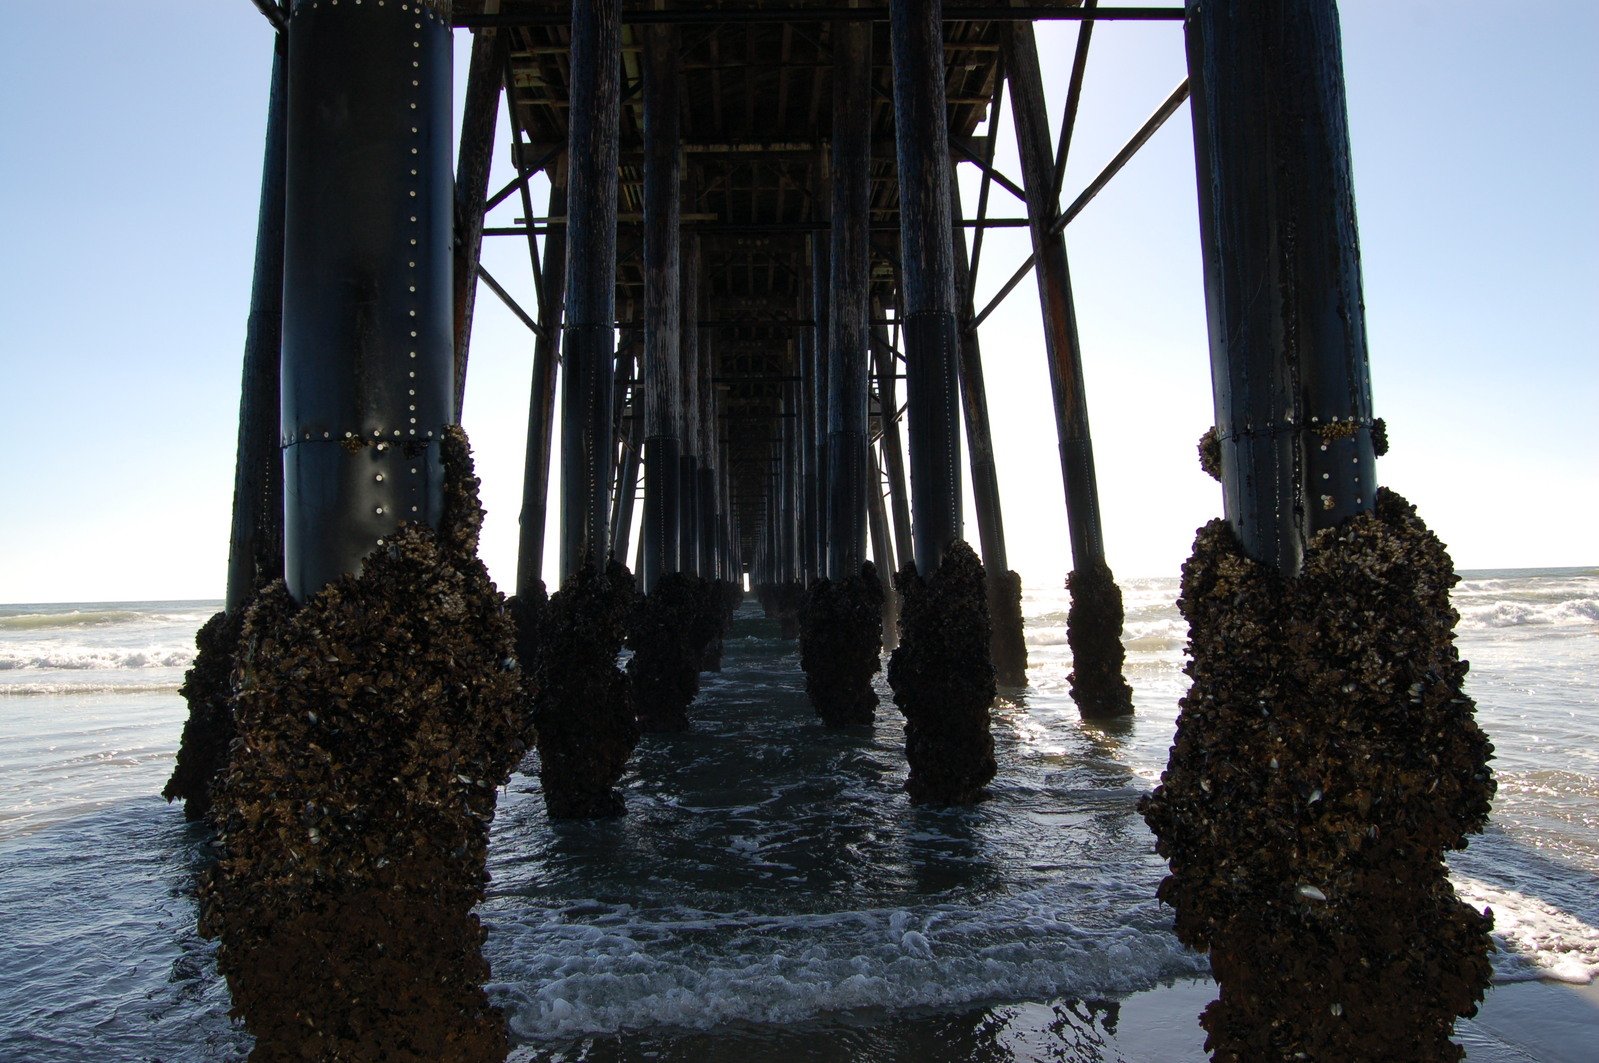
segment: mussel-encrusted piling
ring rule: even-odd
[[[446,485],[441,531],[406,524],[363,561],[361,575],[340,577],[297,605],[281,581],[264,590],[246,615],[236,681],[236,728],[230,764],[216,791],[219,859],[200,885],[202,933],[220,939],[218,966],[257,1045],[251,1059],[499,1060],[506,1051],[505,1025],[480,988],[490,972],[478,951],[484,934],[472,908],[483,897],[488,832],[497,793],[523,750],[512,624],[475,551],[481,517],[464,436],[453,427],[442,442]]]
[[[625,806],[615,786],[638,739],[629,679],[616,664],[635,602],[635,580],[626,568],[613,559],[602,573],[587,563],[549,600],[531,685],[535,691],[533,716],[543,794],[549,816],[558,819],[621,816]]]
[[[1444,548],[1401,497],[1380,489],[1376,509],[1313,536],[1300,575],[1287,579],[1246,557],[1226,521],[1203,527],[1184,571],[1180,606],[1190,625],[1190,693],[1182,700],[1176,741],[1160,786],[1140,807],[1172,869],[1158,895],[1176,909],[1176,933],[1187,946],[1208,950],[1221,993],[1202,1018],[1214,1060],[1457,1060],[1464,1054],[1449,1038],[1456,1016],[1472,1016],[1488,982],[1491,918],[1455,898],[1443,857],[1483,828],[1495,786],[1487,766],[1492,750],[1461,687],[1468,667],[1457,656],[1448,590],[1457,579]]]
[[[197,654],[180,690],[189,708],[174,769],[161,794],[168,801],[183,800],[185,818],[192,821],[207,817],[212,807],[212,785],[227,765],[229,748],[234,735],[232,695],[232,676],[243,627],[244,610],[230,614],[224,611],[214,614],[196,633]]]
[[[1025,687],[1027,680],[1027,657],[1022,610],[1022,582],[1019,573],[1009,570],[1001,572],[988,571],[986,584],[988,608],[992,627],[991,652],[997,685],[1009,687]]]
[[[873,723],[877,701],[871,677],[881,670],[883,587],[874,565],[865,561],[859,573],[836,581],[824,578],[813,585],[800,614],[801,663],[806,675],[806,690],[817,713],[828,726],[864,726]]]
[[[719,617],[706,609],[705,580],[685,572],[671,572],[661,576],[652,591],[638,598],[629,623],[628,644],[634,650],[627,666],[638,724],[644,732],[686,731],[690,724],[687,710],[699,691],[699,675],[707,646],[719,627]]]
[[[766,618],[778,620],[781,630],[781,637],[785,639],[797,639],[800,634],[800,613],[804,604],[806,593],[803,585],[796,581],[788,581],[778,583],[762,584],[756,590]]]
[[[1066,584],[1070,594],[1067,622],[1067,639],[1072,652],[1073,669],[1068,678],[1071,694],[1084,718],[1093,719],[1130,715],[1133,711],[1131,690],[1123,676],[1125,649],[1120,638],[1124,617],[1121,593],[1108,566],[1102,562],[1078,565],[1068,576]]]
[[[726,636],[730,625],[732,608],[736,607],[737,598],[730,598],[727,592],[731,586],[725,581],[713,578],[705,578],[700,581],[701,594],[698,617],[698,623],[703,624],[706,635],[699,665],[700,672],[721,672]]]
[[[901,602],[900,644],[891,657],[888,676],[896,704],[906,718],[905,730],[910,774],[904,787],[915,804],[955,805],[976,803],[996,771],[989,713],[996,691],[989,651],[991,635],[982,565],[972,548],[959,539],[948,547],[939,568],[925,580],[908,564],[895,579]]]

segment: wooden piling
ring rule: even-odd
[[[905,787],[916,804],[968,804],[977,800],[996,769],[989,725],[994,689],[987,607],[981,562],[962,540],[959,427],[958,334],[950,211],[950,159],[946,114],[942,6],[939,0],[890,0],[890,23],[900,204],[903,335],[906,351],[915,568],[904,568],[896,585],[901,594],[901,644],[891,659],[888,679],[906,719],[907,759],[911,768]]]
[[[1121,594],[1106,562],[1073,296],[1063,235],[1054,229],[1060,211],[1054,195],[1055,167],[1036,44],[1030,22],[1011,22],[1002,43],[1025,185],[1051,385],[1055,409],[1073,569],[1067,580],[1074,604],[1068,615],[1068,637],[1073,653],[1072,694],[1084,716],[1105,717],[1132,713],[1131,692],[1122,675],[1125,652],[1120,639],[1123,617]]]
[[[898,366],[885,328],[877,322],[883,317],[883,307],[874,298],[872,313],[873,352],[880,404],[882,408],[883,467],[888,489],[897,559],[901,566],[912,559],[912,537],[910,507],[901,430],[897,383]]]
[[[641,530],[644,564],[640,576],[643,590],[648,594],[663,575],[680,570],[680,494],[682,483],[682,447],[680,191],[682,166],[680,146],[679,82],[675,31],[665,27],[649,27],[643,32],[644,174],[644,237],[645,337],[643,378],[645,413],[644,523]]]
[[[904,319],[915,567],[926,577],[936,570],[947,546],[962,537],[959,428],[958,333],[953,283],[952,244],[949,210],[950,159],[944,87],[942,3],[895,0],[890,5],[890,32],[893,54],[893,87],[900,201],[902,280],[901,307]]]
[[[867,22],[842,23],[834,28],[831,175],[830,301],[828,358],[827,577],[836,580],[857,574],[865,557],[866,533],[867,405],[868,401],[871,118],[871,27]]]
[[[568,161],[566,337],[563,342],[562,431],[562,573],[564,582],[588,563],[603,569],[608,556],[611,405],[615,313],[617,170],[620,75],[620,0],[573,0],[571,29]]]
[[[465,386],[484,222],[484,205],[486,201],[501,88],[506,70],[507,49],[506,36],[493,27],[473,30],[473,42],[460,129],[455,193],[456,237],[453,256],[454,354],[454,392],[457,414],[464,404]]]
[[[534,593],[535,586],[542,586],[543,565],[558,362],[566,278],[567,239],[565,229],[554,229],[545,237],[542,272],[544,287],[539,303],[541,333],[535,336],[519,534],[516,592],[519,597]],[[566,167],[562,164],[552,169],[547,212],[552,215],[566,212]]]
[[[700,237],[686,233],[681,239],[680,261],[681,331],[679,343],[681,396],[680,400],[682,453],[680,466],[679,511],[680,569],[686,573],[699,574],[701,564],[699,479],[702,433],[699,291],[701,260]]]
[[[1026,683],[1026,653],[1020,597],[1020,577],[1009,570],[994,453],[977,330],[971,326],[972,308],[963,295],[971,291],[969,263],[958,182],[950,182],[954,244],[953,257],[956,291],[963,302],[959,369],[975,507],[988,596],[991,625],[991,648],[997,683],[1018,687]]]

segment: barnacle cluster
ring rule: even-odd
[[[949,546],[938,569],[925,579],[909,564],[895,578],[901,601],[900,644],[890,658],[888,676],[896,704],[906,718],[906,752],[910,773],[904,787],[915,804],[952,805],[976,803],[996,771],[989,715],[996,690],[990,654],[990,631],[983,566],[968,544],[958,541]]]
[[[1182,701],[1176,739],[1161,784],[1140,806],[1171,869],[1158,894],[1176,910],[1176,932],[1185,945],[1208,951],[1221,994],[1201,1018],[1215,1060],[1458,1060],[1464,1053],[1449,1040],[1456,1016],[1472,1016],[1488,982],[1491,918],[1455,898],[1443,857],[1483,828],[1495,786],[1487,766],[1492,750],[1461,687],[1467,670],[1453,644],[1454,613],[1447,595],[1456,578],[1446,551],[1401,497],[1382,489],[1374,510],[1314,536],[1299,576],[1285,580],[1248,559],[1223,520],[1202,528],[1184,570],[1180,607],[1190,625],[1190,691]]]
[[[1091,719],[1124,716],[1133,713],[1131,690],[1122,675],[1126,651],[1121,641],[1124,613],[1121,593],[1108,566],[1102,561],[1081,564],[1067,576],[1066,586],[1070,593],[1067,621],[1067,639],[1072,653],[1073,669],[1068,678],[1071,694],[1083,717]]]
[[[196,633],[197,654],[179,692],[190,706],[174,768],[161,794],[169,802],[182,798],[186,820],[205,819],[212,807],[212,785],[227,765],[228,752],[234,733],[232,697],[232,675],[242,632],[245,609],[230,614],[218,611]]]
[[[532,664],[533,718],[543,795],[549,815],[554,818],[592,818],[622,815],[623,801],[615,786],[638,739],[629,680],[617,665],[635,598],[635,580],[625,567],[612,558],[603,571],[589,563],[566,581],[545,607],[536,657]]]
[[[465,436],[452,428],[442,441],[447,500],[438,535],[422,525],[405,525],[364,561],[360,576],[344,576],[297,605],[281,582],[264,589],[246,615],[235,683],[236,731],[229,765],[215,792],[219,858],[200,883],[201,931],[220,940],[218,964],[256,1044],[252,1059],[498,1060],[506,1051],[505,1023],[484,997],[483,931],[472,909],[485,893],[488,832],[497,794],[523,750],[512,625],[475,551],[480,517]]]
[[[871,678],[881,669],[883,586],[873,563],[865,562],[859,573],[838,580],[822,579],[813,585],[800,615],[801,664],[806,674],[806,691],[818,715],[829,726],[870,725],[878,702]]]
[[[992,627],[991,652],[998,686],[1019,687],[1026,684],[1027,657],[1022,610],[1022,583],[1020,575],[1014,571],[992,571],[987,574],[987,600]]]
[[[1201,469],[1208,475],[1219,482],[1222,480],[1222,469],[1220,435],[1218,429],[1212,425],[1201,435],[1197,446]]]

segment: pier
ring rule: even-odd
[[[1043,349],[1051,389],[1059,454],[1038,462],[1038,491],[1060,491],[1066,505],[1071,693],[1083,718],[1109,722],[1135,711],[1123,670],[1121,593],[1107,562],[1067,228],[1166,121],[1192,115],[1216,418],[1206,462],[1221,482],[1223,519],[1203,530],[1184,578],[1194,677],[1169,772],[1145,809],[1174,873],[1163,889],[1185,944],[1210,949],[1225,1003],[1206,1016],[1221,1059],[1350,1051],[1318,1009],[1325,983],[1294,981],[1277,1013],[1250,971],[1289,941],[1350,964],[1343,1007],[1381,1009],[1385,996],[1415,998],[1418,1018],[1356,1026],[1399,1055],[1434,1052],[1483,991],[1486,929],[1454,903],[1440,858],[1482,825],[1493,786],[1451,641],[1450,560],[1401,498],[1378,488],[1376,460],[1386,443],[1370,391],[1336,9],[1331,0],[1198,0],[1155,7],[1093,3],[540,0],[256,0],[275,42],[254,294],[245,354],[228,596],[191,678],[193,718],[170,794],[219,825],[223,858],[204,888],[208,925],[246,1017],[303,977],[297,950],[364,912],[355,950],[399,926],[441,943],[471,937],[494,787],[535,747],[549,816],[572,821],[624,813],[615,785],[641,733],[691,729],[696,693],[745,585],[799,647],[819,726],[857,728],[879,711],[872,677],[883,668],[905,722],[909,801],[936,807],[973,805],[996,773],[989,713],[997,692],[1027,686],[1020,575],[1010,568],[984,377],[982,323],[1031,274],[1043,313]],[[499,599],[476,557],[476,480],[460,422],[477,300],[501,299],[526,326],[533,364],[515,597]],[[1190,59],[1170,95],[1073,202],[1061,192],[1096,22],[1180,23]],[[473,1059],[504,1052],[469,956],[428,975],[425,1015],[364,1014],[403,1058],[436,1056],[441,1035]],[[985,232],[1025,227],[1033,253],[982,307],[975,300]],[[318,729],[359,729],[386,778],[320,766],[305,750],[345,749]],[[525,241],[534,285],[520,292],[483,269],[485,240]],[[1347,944],[1398,906],[1413,923],[1416,955]],[[454,34],[472,35],[463,119],[452,131],[449,61]],[[1079,22],[1074,54],[1040,57],[1036,20]],[[1042,62],[1071,66],[1063,123],[1050,126]],[[1469,975],[1447,993],[1413,983],[1426,961],[1464,963]],[[999,114],[1013,117],[1020,172],[995,166]],[[269,1002],[257,1036],[314,1039]],[[1214,889],[1203,869],[1231,862],[1249,890]],[[429,838],[417,839],[404,779],[426,798]],[[981,174],[976,202],[962,203],[956,167]],[[484,222],[506,200],[521,204],[515,225]],[[516,178],[491,188],[493,158],[509,157]],[[283,840],[309,828],[311,860]],[[510,142],[494,142],[500,110],[510,114]],[[1025,209],[996,212],[995,185]],[[1346,890],[1302,881],[1304,865]],[[338,1010],[315,993],[294,1006]],[[561,583],[542,583],[548,553]]]

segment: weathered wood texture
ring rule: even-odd
[[[643,70],[644,208],[643,246],[645,333],[643,382],[645,419],[644,520],[641,532],[644,562],[640,575],[644,591],[650,592],[663,575],[680,570],[680,497],[682,480],[683,430],[681,355],[680,198],[681,191],[680,112],[676,34],[672,29],[652,27],[644,32]]]
[[[566,285],[566,234],[564,230],[549,232],[543,248],[542,272],[544,289],[539,302],[539,321],[543,331],[535,337],[522,501],[519,520],[517,595],[531,594],[542,580],[554,417],[562,317]],[[547,210],[550,214],[565,213],[566,198],[564,165],[553,173]]]
[[[962,538],[959,424],[958,346],[949,209],[950,166],[946,107],[941,4],[938,0],[892,0],[890,29],[900,205],[901,303],[906,351],[914,548],[917,571],[928,577],[936,570],[948,545]]]
[[[610,439],[616,286],[617,156],[620,98],[620,0],[573,0],[571,21],[567,231],[567,330],[563,345],[562,428],[562,572],[564,581],[589,563],[602,568],[608,557],[609,488],[612,448]]]
[[[869,308],[871,116],[871,29],[867,23],[847,23],[837,28],[834,46],[833,91],[832,187],[828,377],[827,556],[826,575],[834,581],[858,575],[866,554],[867,407],[869,372]]]

